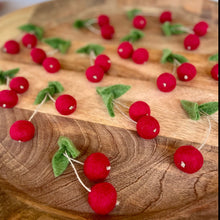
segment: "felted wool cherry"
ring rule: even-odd
[[[132,59],[135,63],[139,64],[143,64],[148,61],[149,57],[149,55],[148,51],[144,48],[139,48],[135,50],[132,55]]]
[[[114,27],[108,24],[107,24],[101,27],[101,34],[103,38],[108,40],[113,38],[114,33],[115,33]]]
[[[165,92],[169,92],[175,89],[176,85],[176,79],[172,74],[168,73],[164,73],[160,75],[159,76],[157,79],[157,86],[160,91]]]
[[[100,16],[99,14],[97,21],[98,19],[98,25],[101,27],[110,23],[110,20],[108,16],[103,14],[101,14]]]
[[[194,34],[190,34],[186,36],[184,40],[184,45],[185,49],[190,50],[194,50],[198,48],[200,44],[200,41],[198,36]]]
[[[30,49],[31,48],[32,48],[36,47],[37,43],[37,39],[35,35],[28,33],[24,35],[22,39],[22,42],[24,46]]]
[[[46,57],[48,58],[44,59],[43,64],[44,69],[49,73],[55,73],[59,71],[60,69],[60,64],[58,60],[56,58],[52,57]]]
[[[92,66],[90,66],[86,71],[86,75],[87,79],[91,82],[100,82],[102,79],[104,75],[104,71],[100,66],[94,65]]]
[[[20,47],[17,41],[12,40],[8,40],[10,41],[5,42],[3,49],[4,52],[11,54],[15,54],[19,53],[20,49]]]
[[[65,94],[60,96],[56,99],[55,105],[58,112],[63,115],[69,115],[73,113],[76,109],[77,105],[77,103],[75,99],[75,98],[70,95]]]
[[[212,69],[211,72],[212,78],[216,80],[218,80],[218,64],[215,64]]]
[[[114,208],[116,204],[117,200],[117,193],[113,185],[109,183],[105,182],[101,183],[99,183],[95,185],[91,188],[91,192],[89,192],[88,197],[88,202],[90,206],[96,213],[101,215],[105,215],[112,211]]]
[[[13,108],[18,102],[18,97],[16,92],[12,90],[3,90],[1,91],[0,92],[0,106],[4,108]]]
[[[129,42],[125,42],[127,41],[123,42],[119,45],[119,46],[117,50],[118,53],[121,58],[126,59],[131,57],[133,52],[133,47],[131,43]]]
[[[15,91],[15,92],[20,94],[25,92],[27,91],[29,87],[29,83],[27,79],[24,77],[14,77],[16,78],[12,78],[9,85],[11,89]]]
[[[109,160],[103,153],[97,152],[95,153],[93,153],[87,157],[84,163],[84,173],[89,180],[94,181],[100,181],[105,179],[108,175],[110,171],[110,164]]]
[[[33,48],[31,51],[30,55],[31,55],[33,61],[38,64],[42,64],[42,62],[46,59],[47,55],[46,55],[45,51],[39,48]]]
[[[150,116],[142,116],[137,122],[136,129],[137,127],[137,132],[139,135],[141,137],[145,139],[152,139],[156,137],[159,133],[160,131],[160,127],[159,123],[154,117]]]
[[[171,22],[172,20],[172,13],[169,11],[165,11],[163,12],[162,12],[159,18],[161,24],[162,23],[163,23],[167,21]]]
[[[203,157],[200,151],[194,147],[190,145],[185,145],[187,146],[182,146],[177,149],[174,155],[174,162],[177,168],[179,168],[181,171],[192,174],[193,173],[198,172],[196,171],[200,170],[203,165]]]
[[[13,124],[12,125],[10,129],[10,135],[13,140],[25,142],[30,140],[34,137],[35,131],[34,125],[29,121],[25,120],[21,120],[17,121]]]
[[[209,26],[208,23],[204,22],[206,21],[200,21],[202,22],[198,22],[194,27],[193,30],[196,35],[200,37],[205,35],[207,32]]]
[[[185,63],[181,64],[177,69],[177,73],[178,77],[181,81],[189,81],[191,80],[196,76],[197,72],[197,71],[194,65],[190,63]]]
[[[131,119],[137,122],[142,116],[146,115],[150,115],[150,109],[149,105],[145,102],[141,101],[136,101],[138,102],[134,102],[130,107],[129,110],[129,114]]]
[[[110,69],[111,65],[111,61],[109,57],[103,54],[101,54],[97,56],[95,60],[95,65],[97,65],[101,67],[104,71],[105,72],[106,72]]]
[[[138,15],[134,17],[133,22],[133,26],[138,29],[144,29],[147,23],[147,22],[146,18],[142,17],[144,16]]]

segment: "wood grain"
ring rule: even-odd
[[[212,2],[208,3],[202,0],[190,1],[172,1],[172,7],[170,1],[131,1],[127,0],[99,1],[95,0],[78,2],[70,0],[48,2],[28,9],[24,9],[0,19],[0,31],[7,27],[0,38],[1,45],[9,36],[20,40],[22,34],[15,28],[24,23],[31,22],[42,26],[46,29],[45,37],[56,36],[71,40],[72,46],[67,55],[54,54],[62,63],[62,70],[56,74],[47,74],[42,67],[35,64],[30,59],[29,50],[22,48],[20,54],[12,56],[0,52],[0,66],[3,70],[20,67],[20,71],[18,75],[27,77],[30,83],[30,88],[28,92],[20,96],[18,105],[13,109],[0,109],[0,154],[1,160],[0,169],[1,185],[0,198],[0,219],[22,219],[26,217],[30,219],[217,219],[218,191],[218,127],[216,122],[212,120],[212,132],[202,152],[205,161],[202,169],[197,173],[190,175],[183,173],[175,168],[173,161],[173,154],[178,147],[182,145],[191,144],[197,147],[203,142],[209,125],[205,118],[196,122],[188,119],[180,105],[180,100],[185,99],[201,103],[209,101],[216,101],[218,97],[218,83],[211,78],[209,73],[213,64],[207,61],[209,56],[217,52],[218,36],[216,21],[216,10]],[[80,160],[84,161],[91,152],[101,151],[109,157],[112,169],[107,181],[111,182],[116,188],[120,203],[108,217],[102,217],[94,215],[87,202],[87,193],[78,182],[70,166],[63,175],[55,179],[52,172],[51,163],[52,156],[57,149],[57,140],[61,134],[70,137],[81,152]],[[115,118],[110,118],[101,99],[95,92],[95,87],[112,85],[117,83],[131,85],[132,89],[120,98],[120,102],[129,106],[133,102],[137,100],[145,100],[151,107],[152,115],[159,120],[161,127],[160,136],[153,140],[145,140],[137,136],[135,125],[127,120],[117,111]],[[77,99],[78,105],[77,111],[70,116],[60,116],[56,111],[53,102],[47,102],[33,120],[36,130],[35,138],[29,142],[20,144],[10,139],[8,132],[11,124],[16,120],[29,118],[35,108],[33,103],[38,91],[47,86],[47,81],[59,80],[65,87],[65,93],[71,94]],[[149,15],[145,38],[139,42],[135,43],[135,47],[145,47],[149,50],[150,58],[147,64],[138,66],[130,61],[120,59],[116,53],[118,42],[131,29],[131,25],[124,15],[124,11],[137,5]],[[198,74],[193,81],[186,83],[177,81],[177,88],[171,93],[165,94],[158,91],[155,84],[157,76],[164,71],[172,72],[172,65],[159,63],[163,48],[168,48],[187,57],[197,68]],[[162,36],[158,18],[161,11],[168,8],[175,12],[174,21],[192,28],[192,24],[204,18],[210,23],[210,31],[201,41],[201,47],[194,52],[185,52],[182,43],[184,35],[167,38]],[[88,57],[76,54],[74,50],[88,43],[97,43],[105,46],[105,53],[111,57],[112,67],[101,82],[97,84],[92,84],[86,81],[84,74],[86,68],[90,65]],[[96,16],[107,11],[116,30],[116,37],[111,41],[106,41],[86,30],[80,31],[72,29],[72,22],[77,18],[86,18]],[[78,165],[79,174],[88,186],[95,184],[88,181],[83,174],[83,169]],[[49,52],[51,48],[41,42],[38,46]],[[4,212],[5,202],[11,203]],[[218,114],[214,114],[214,119],[218,121]],[[6,88],[1,85],[0,90]]]

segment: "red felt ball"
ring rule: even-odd
[[[114,27],[108,24],[107,24],[101,27],[101,34],[103,38],[108,40],[113,38],[114,33],[115,33]]]
[[[91,192],[89,192],[88,197],[88,202],[91,207],[96,213],[101,215],[105,215],[112,211],[114,208],[116,204],[117,200],[117,193],[115,189],[112,184],[105,182],[101,183],[99,183],[95,185],[91,188]]]
[[[110,69],[111,65],[111,61],[109,57],[103,54],[99,55],[98,55],[95,60],[95,65],[97,65],[101,67],[104,71],[105,72],[106,72]]]
[[[101,14],[100,16],[99,14],[97,21],[98,19],[98,25],[101,27],[110,23],[110,20],[108,16],[103,14]]]
[[[121,58],[126,59],[131,57],[133,52],[133,47],[131,43],[129,42],[122,42],[119,46],[117,50],[118,53]]]
[[[197,70],[196,70],[195,66],[190,63],[184,63],[180,65],[177,69],[177,73],[179,80],[184,81],[189,81],[193,79],[196,75],[197,74]]]
[[[86,71],[86,75],[87,79],[91,82],[100,82],[102,79],[104,75],[104,71],[103,70],[100,66],[94,65],[92,66],[90,66]]]
[[[135,50],[132,55],[132,59],[135,63],[139,64],[143,64],[148,61],[149,57],[149,55],[148,51],[144,48],[139,48]]]
[[[75,99],[75,98],[70,95],[65,94],[60,96],[56,99],[55,105],[58,112],[63,115],[69,115],[73,113],[76,109],[77,105],[77,103]]]
[[[146,18],[142,17],[144,16],[138,15],[134,17],[133,22],[133,26],[138,29],[144,29],[147,23],[147,22]]]
[[[194,50],[198,48],[200,44],[200,41],[198,36],[194,34],[190,34],[186,36],[184,40],[184,45],[185,49],[190,50]]]
[[[157,79],[157,86],[160,91],[165,92],[169,92],[175,89],[176,85],[176,79],[172,74],[168,73],[164,73],[160,75],[159,76]]]
[[[218,76],[219,78],[218,73],[218,64],[215,64],[211,70],[211,74],[213,79],[218,80]]]
[[[35,35],[28,33],[24,35],[22,39],[22,42],[24,46],[30,49],[31,48],[32,48],[36,47],[37,43],[37,39]]]
[[[39,48],[33,48],[31,51],[30,55],[31,55],[33,61],[38,64],[42,64],[42,62],[46,59],[47,55],[46,55],[45,51]]]
[[[31,140],[34,136],[35,132],[35,128],[33,124],[29,121],[25,120],[20,120],[18,121],[17,121],[13,124],[12,125],[10,129],[10,135],[13,140],[25,142]]]
[[[25,92],[27,91],[29,87],[29,83],[27,79],[23,77],[14,77],[16,78],[12,78],[11,82],[10,80],[10,85],[9,85],[11,89],[15,91],[16,93],[20,93],[20,94]]]
[[[110,163],[108,158],[102,153],[96,152],[97,153],[93,153],[87,157],[84,163],[84,172],[87,178],[92,181],[100,181],[105,179],[108,175],[110,171]]]
[[[198,22],[194,27],[193,30],[196,35],[200,37],[205,35],[207,32],[209,26],[207,22],[203,21],[200,21],[202,22]]]
[[[141,101],[137,101],[135,102],[130,106],[129,110],[129,114],[131,119],[137,122],[142,116],[146,115],[150,115],[150,109],[149,105],[145,102]]]
[[[60,69],[60,64],[58,60],[56,58],[52,57],[46,57],[48,58],[44,59],[43,64],[44,69],[49,73],[55,73],[59,71]]]
[[[6,42],[5,43],[3,47],[3,51],[10,54],[15,54],[19,53],[20,49],[20,47],[17,41],[11,40],[10,40]]]
[[[172,13],[169,11],[165,11],[163,12],[162,12],[159,18],[160,23],[163,23],[168,21],[169,22],[173,21],[172,20]]]
[[[12,90],[3,90],[1,91],[0,92],[0,106],[4,108],[13,108],[18,102],[18,97],[16,92]]]
[[[182,171],[188,173],[194,173],[198,171],[203,165],[203,157],[200,151],[194,147],[190,145],[185,145],[187,146],[182,146],[177,149],[174,155],[174,162],[177,168],[178,168]]]
[[[137,122],[136,129],[137,127],[137,132],[139,135],[141,137],[145,139],[152,139],[156,137],[159,133],[160,131],[160,127],[159,123],[154,117],[150,116],[142,116]]]

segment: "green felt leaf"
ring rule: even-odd
[[[0,71],[0,85],[5,84],[6,84],[6,80],[7,81],[5,76],[3,75],[3,71]]]
[[[139,40],[140,39],[144,37],[144,33],[141,31],[137,29],[132,29],[129,34],[120,39],[121,42],[128,41],[134,42]]]
[[[215,54],[209,57],[209,61],[218,61],[218,53]]]
[[[114,95],[110,93],[111,94],[102,94],[101,96],[105,105],[106,105],[108,112],[111,117],[114,117],[115,116],[113,106]]]
[[[200,119],[200,115],[198,107],[198,104],[197,103],[185,100],[181,100],[181,104],[184,110],[185,110],[189,117],[190,118],[193,120],[198,120]]]
[[[20,69],[18,68],[14,68],[16,69],[12,69],[5,71],[4,70],[2,74],[6,77],[7,77],[11,78],[15,76],[15,74],[17,74],[18,73]]]
[[[161,27],[162,27],[162,30],[165,36],[169,36],[172,35],[171,29],[170,26],[170,22],[167,21],[166,23],[165,21]]]
[[[187,32],[186,31],[180,28],[183,28],[184,26],[180,24],[171,24],[170,27],[171,34],[176,35],[182,34]]]
[[[103,46],[96,44],[89,44],[85,46],[80,48],[75,52],[78,53],[84,53],[89,55],[91,52],[92,51],[94,52],[96,56],[102,53],[105,48]]]
[[[162,63],[171,62],[169,61],[168,60],[168,59],[171,55],[172,57],[172,51],[169,49],[164,49],[163,52],[161,59],[160,63],[161,62]]]
[[[65,152],[65,150],[63,149],[59,149],[54,155],[52,159],[52,166],[55,178],[56,177],[57,177],[61,175],[66,169],[69,163],[68,159],[63,155]]]
[[[188,59],[183,56],[179,54],[172,54],[172,58],[177,60],[178,62],[183,63],[188,62]]]
[[[73,158],[77,158],[80,154],[80,153],[77,149],[74,144],[69,138],[62,136],[60,138],[59,136],[58,144],[60,149],[64,149],[64,151],[68,152],[72,157]]]
[[[48,86],[51,87],[49,86],[53,86],[55,91],[54,90],[54,94],[57,93],[63,92],[64,90],[64,89],[60,82],[56,81],[51,81],[53,82],[48,82]]]
[[[200,110],[201,115],[205,113],[206,114],[211,115],[218,111],[218,106],[219,106],[218,102],[207,102],[209,103],[205,103],[198,106],[199,112]]]
[[[131,20],[142,11],[139,9],[133,9],[128,11],[127,10],[126,14],[129,20]]]
[[[73,23],[73,27],[74,27],[78,29],[85,27],[87,22],[88,22],[88,19],[82,20],[83,19],[79,19],[77,20]]]
[[[31,33],[32,33],[40,40],[42,39],[44,32],[43,28],[40,27],[32,24],[27,24],[20,26],[19,29],[26,32]]]

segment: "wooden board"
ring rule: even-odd
[[[8,38],[20,39],[22,35],[16,28],[20,25],[30,22],[37,24],[45,28],[45,37],[56,36],[71,40],[72,46],[67,55],[54,54],[62,63],[62,70],[56,74],[47,74],[42,67],[35,64],[31,61],[28,49],[22,48],[20,54],[12,56],[7,54],[0,53],[0,66],[3,70],[20,67],[20,71],[18,75],[27,77],[30,83],[30,88],[28,92],[20,96],[18,105],[13,109],[0,109],[0,154],[1,158],[0,175],[1,179],[0,184],[0,219],[21,219],[27,216],[31,219],[102,219],[93,213],[87,202],[87,193],[78,182],[70,166],[63,175],[55,179],[52,172],[51,161],[53,155],[57,148],[57,140],[61,134],[70,137],[81,152],[80,160],[84,161],[90,153],[100,151],[106,154],[110,159],[112,169],[107,181],[111,182],[116,188],[120,203],[106,219],[217,219],[218,155],[218,127],[216,122],[212,119],[212,130],[206,145],[202,150],[204,161],[203,169],[192,175],[186,174],[178,170],[173,163],[173,154],[179,146],[189,144],[199,147],[204,139],[209,125],[205,118],[199,121],[189,120],[180,105],[180,100],[185,99],[201,103],[218,100],[218,83],[210,77],[210,70],[213,64],[208,61],[208,57],[217,52],[218,41],[217,20],[217,11],[215,3],[198,0],[194,1],[162,1],[129,1],[125,0],[111,1],[79,1],[65,0],[45,3],[13,13],[0,19],[0,29],[3,33],[0,39],[1,46]],[[120,98],[121,102],[129,106],[133,102],[137,100],[146,101],[151,107],[152,114],[160,121],[161,131],[158,137],[152,140],[145,140],[137,136],[135,125],[127,120],[117,111],[115,118],[110,118],[101,99],[95,92],[95,87],[112,85],[118,83],[131,85],[132,89]],[[59,80],[65,86],[65,93],[73,95],[77,99],[78,107],[75,113],[66,117],[59,115],[56,111],[53,103],[47,102],[33,119],[33,123],[37,129],[35,138],[28,142],[19,144],[11,140],[8,133],[11,124],[16,120],[29,118],[35,108],[33,103],[38,91],[45,87],[48,81]],[[135,47],[145,47],[149,50],[150,58],[147,64],[137,65],[128,60],[121,60],[116,53],[120,38],[127,34],[132,27],[124,14],[126,10],[133,7],[142,8],[148,15],[148,22],[144,39],[134,44]],[[166,94],[159,92],[155,84],[157,76],[163,72],[172,71],[172,64],[159,64],[163,48],[168,48],[187,57],[197,67],[198,73],[193,81],[185,83],[177,81],[177,87],[173,92]],[[189,27],[201,19],[207,20],[210,25],[210,31],[205,37],[201,38],[201,45],[198,50],[191,52],[185,51],[182,43],[184,36],[175,36],[167,38],[162,35],[158,17],[165,8],[173,11],[175,23],[181,23]],[[97,43],[105,46],[105,53],[112,59],[112,67],[101,82],[96,84],[89,83],[84,76],[85,69],[90,65],[88,57],[76,54],[74,50],[88,43]],[[111,23],[116,27],[115,39],[108,41],[85,30],[79,31],[72,28],[72,22],[77,18],[86,18],[95,17],[101,13],[107,13],[111,18]],[[84,177],[82,167],[76,166],[83,181],[89,186],[94,185]],[[40,42],[38,46],[48,51],[52,50],[46,45]],[[219,115],[215,113],[213,117],[216,121]],[[1,85],[0,90],[6,88]]]

